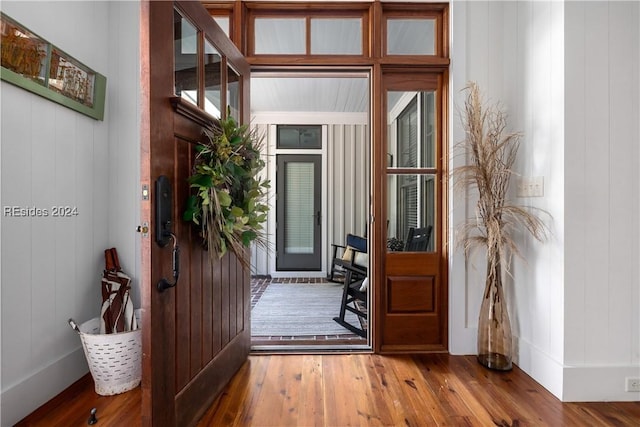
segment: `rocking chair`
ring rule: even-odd
[[[367,278],[367,268],[354,264],[344,264],[343,267],[346,271],[343,288],[343,292],[339,316],[333,318],[337,323],[356,334],[366,338],[367,332],[359,325],[354,325],[345,321],[345,316],[347,311],[354,313],[358,316],[358,320],[367,318],[366,308],[367,304],[367,288],[363,285]],[[358,304],[361,304],[364,308],[359,308]]]
[[[345,267],[360,264],[366,268],[366,264],[368,264],[368,259],[366,255],[367,251],[367,239],[353,234],[347,234],[345,246],[336,244],[332,244],[333,249],[332,254],[332,263],[328,277],[328,281],[340,283],[342,281],[337,280],[336,275],[342,273],[346,274],[346,270]]]
[[[427,251],[433,227],[430,225],[422,228],[415,228],[411,227],[409,230],[406,243],[404,249],[405,252],[420,252]]]

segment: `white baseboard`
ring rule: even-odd
[[[13,385],[2,391],[0,399],[2,410],[0,425],[5,426],[13,425],[53,398],[88,372],[88,365],[82,347],[58,360],[17,384]]]
[[[566,402],[614,401],[640,401],[640,392],[625,392],[625,377],[631,377],[640,378],[640,366],[636,365],[618,366],[600,366],[592,365],[590,366],[568,366],[564,368],[564,383],[562,400]]]
[[[563,389],[563,366],[561,362],[556,360],[552,357],[531,344],[527,341],[518,337],[514,337],[514,341],[516,345],[514,363],[541,385],[559,399],[562,399]]]
[[[474,328],[465,327],[461,325],[455,325],[450,317],[449,322],[450,326],[449,331],[449,353],[453,355],[477,355],[477,328],[473,327]]]
[[[516,338],[517,348],[516,353],[517,359],[515,363],[524,371],[563,402],[595,402],[618,401],[640,401],[640,392],[625,392],[625,377],[640,377],[640,365],[592,365],[572,366],[566,365],[540,350],[525,340]]]

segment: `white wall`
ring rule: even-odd
[[[526,177],[544,176],[544,197],[515,199],[550,212],[550,239],[543,245],[525,236],[518,236],[525,260],[516,260],[513,265],[513,281],[507,289],[517,354],[515,363],[562,400],[638,400],[638,394],[623,392],[624,377],[640,374],[638,334],[640,319],[638,272],[639,249],[638,130],[638,3],[543,2],[488,2],[452,2],[452,93],[454,101],[452,144],[464,138],[455,107],[463,104],[461,89],[469,79],[476,81],[491,100],[500,102],[509,114],[510,127],[524,133],[516,168],[518,173]],[[481,256],[467,261],[458,251],[450,259],[450,352],[460,354],[474,354],[480,292],[484,282],[484,261]],[[455,196],[451,206],[454,225],[473,213],[473,202]],[[463,160],[452,158],[453,167]]]
[[[109,64],[109,151],[109,208],[108,212],[109,230],[109,246],[117,248],[122,268],[132,279],[133,299],[137,308],[141,303],[139,289],[140,265],[141,261],[140,234],[135,231],[140,222],[140,203],[142,190],[140,186],[140,124],[141,108],[140,91],[139,2],[134,1],[109,2],[109,57],[114,58]]]
[[[139,210],[134,196],[138,186],[139,153],[138,110],[138,4],[134,2],[32,2],[2,1],[2,11],[97,71],[107,76],[107,102],[104,122],[95,120],[6,83],[1,82],[2,98],[1,162],[2,205],[47,208],[56,205],[77,207],[78,215],[70,218],[23,218],[2,216],[1,324],[2,330],[1,425],[11,425],[57,394],[88,371],[78,336],[68,326],[67,319],[71,317],[80,322],[99,315],[100,304],[100,275],[104,266],[103,249],[115,246],[119,249],[121,262],[129,274],[137,275],[136,243],[133,229]]]
[[[554,218],[550,225],[554,234],[548,242],[540,244],[525,236],[516,236],[527,262],[516,261],[512,267],[514,278],[506,290],[511,305],[512,327],[526,353],[538,348],[559,362],[562,358],[562,228],[563,220],[562,203],[563,193],[562,106],[563,69],[562,48],[562,3],[552,2],[453,2],[452,7],[452,93],[454,101],[451,116],[453,130],[452,145],[464,138],[458,111],[464,101],[463,88],[469,80],[478,83],[488,103],[499,103],[508,114],[508,130],[523,132],[515,173],[525,176],[545,176],[545,198],[515,198],[513,181],[511,195],[516,202],[547,210]],[[459,250],[452,255],[451,274],[451,351],[455,353],[474,353],[478,312],[484,285],[485,263],[481,252],[466,260]],[[466,195],[453,195],[452,200],[453,226],[474,215],[474,199],[465,202]],[[465,160],[455,156],[451,158],[455,167]]]
[[[633,2],[568,2],[565,6],[565,59],[566,63],[565,92],[565,189],[565,223],[565,367],[563,400],[640,400],[640,393],[624,392],[624,376],[640,377],[640,218],[639,214],[640,194],[639,156],[640,134],[640,68],[640,4]]]

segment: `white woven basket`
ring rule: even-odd
[[[138,386],[141,380],[141,359],[142,355],[141,336],[141,328],[133,331],[111,334],[100,334],[100,318],[95,318],[81,324],[79,333],[91,374],[94,380],[96,393],[100,395],[114,395],[128,391]],[[140,310],[138,309],[135,314],[140,325]]]

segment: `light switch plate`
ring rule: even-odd
[[[518,177],[516,181],[516,197],[544,197],[544,177],[540,176],[536,177]]]

